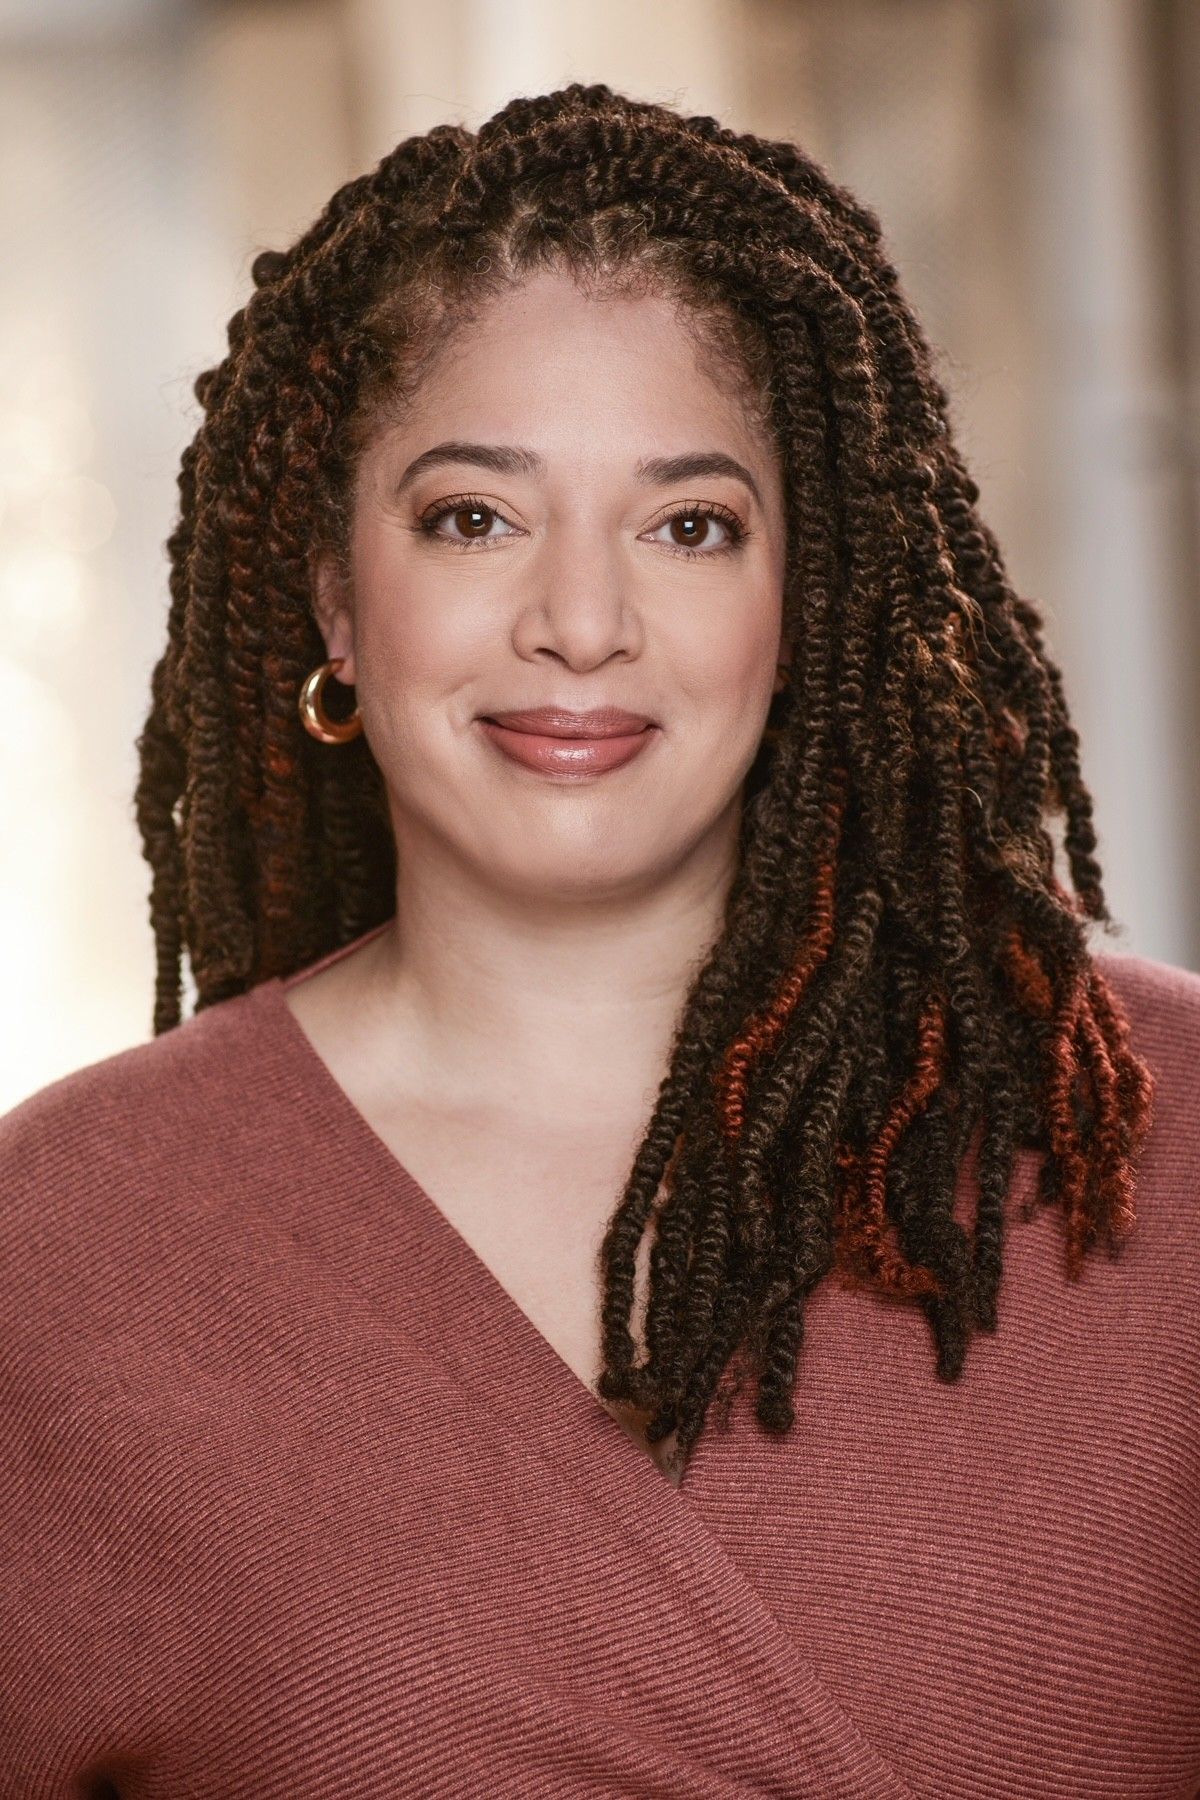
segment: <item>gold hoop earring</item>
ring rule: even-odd
[[[325,712],[322,702],[322,695],[325,684],[331,674],[335,674],[344,662],[344,658],[333,658],[315,668],[302,685],[298,699],[298,710],[306,731],[323,743],[340,743],[352,739],[362,731],[362,723],[357,706],[345,720],[334,720]]]

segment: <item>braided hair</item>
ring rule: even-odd
[[[181,459],[166,646],[154,670],[136,793],[157,958],[154,1034],[180,1022],[181,957],[186,946],[200,1009],[302,966],[386,920],[395,908],[396,857],[382,776],[363,735],[330,752],[303,731],[296,695],[326,650],[313,613],[310,557],[319,544],[346,558],[355,463],[371,433],[410,404],[430,355],[491,296],[540,267],[566,268],[584,286],[667,292],[760,408],[782,456],[788,537],[783,615],[794,661],[744,788],[739,857],[720,933],[686,996],[654,1109],[601,1246],[602,1397],[641,1410],[651,1443],[673,1432],[682,1455],[754,1370],[756,1419],[770,1433],[787,1433],[807,1298],[824,1277],[876,1290],[925,1314],[940,1380],[959,1379],[974,1330],[995,1331],[1007,1194],[1019,1148],[1041,1153],[1034,1205],[1059,1206],[1070,1278],[1096,1242],[1115,1256],[1135,1225],[1133,1166],[1150,1123],[1154,1083],[1086,940],[1089,920],[1111,931],[1076,735],[1036,605],[1015,593],[948,424],[946,394],[882,243],[879,220],[792,142],[767,140],[593,85],[574,83],[547,95],[512,100],[474,133],[449,123],[403,141],[373,170],[343,185],[291,249],[257,254],[252,297],[228,324],[228,355],[193,384],[205,417]],[[958,1171],[967,1152],[976,1155],[977,1198],[970,1233],[952,1216]],[[642,1350],[632,1332],[636,1252],[653,1225]],[[1061,821],[1060,865],[1048,822]]]

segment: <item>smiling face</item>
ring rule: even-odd
[[[588,297],[566,273],[542,272],[487,304],[477,319],[439,351],[403,420],[370,440],[356,468],[347,583],[327,553],[315,560],[315,605],[329,655],[346,659],[337,678],[354,686],[366,737],[384,778],[399,862],[433,852],[449,856],[491,886],[530,900],[614,896],[669,878],[685,866],[727,869],[736,842],[743,780],[755,756],[785,650],[781,641],[786,522],[776,447],[664,296]],[[538,707],[623,709],[653,722],[639,753],[615,766],[560,771],[552,756],[515,761],[486,717]]]

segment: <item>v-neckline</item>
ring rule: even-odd
[[[392,925],[391,918],[285,977],[268,977],[245,995],[278,1023],[280,1044],[309,1083],[315,1083],[343,1133],[348,1133],[386,1187],[397,1190],[408,1204],[408,1216],[449,1260],[458,1291],[470,1290],[510,1342],[515,1337],[532,1360],[546,1396],[560,1397],[571,1418],[593,1432],[600,1426],[611,1432],[615,1456],[634,1458],[656,1489],[665,1488],[677,1504],[691,1508],[714,1447],[711,1426],[693,1447],[679,1484],[672,1481],[645,1448],[636,1443],[599,1397],[571,1367],[438,1204],[400,1160],[340,1084],[286,1001],[286,989],[354,951]]]
[[[785,1478],[779,1448],[747,1424],[712,1420],[699,1436],[677,1489],[570,1367],[344,1092],[285,1001],[286,978],[272,976],[230,1002],[230,1022],[241,1012],[250,1091],[260,1075],[262,1103],[295,1111],[295,1149],[291,1120],[275,1115],[270,1129],[300,1214],[324,1191],[334,1195],[339,1223],[331,1232],[297,1233],[303,1242],[322,1242],[375,1326],[395,1322],[391,1379],[404,1381],[406,1346],[441,1363],[451,1385],[461,1390],[463,1419],[478,1414],[482,1439],[509,1436],[527,1454],[531,1482],[551,1481],[568,1531],[580,1531],[582,1518],[596,1538],[629,1560],[605,1574],[617,1587],[640,1583],[639,1568],[676,1588],[697,1632],[717,1632],[720,1647],[755,1697],[770,1696],[767,1726],[779,1759],[813,1758],[859,1792],[912,1800],[911,1791],[868,1739],[768,1601],[769,1583],[756,1581],[736,1547],[746,1515],[766,1503],[769,1480]],[[475,1444],[464,1442],[464,1469],[475,1475]],[[367,934],[311,966],[312,971],[365,941]],[[405,1274],[413,1275],[412,1288],[397,1295]]]

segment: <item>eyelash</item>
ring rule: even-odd
[[[730,542],[711,550],[674,545],[665,546],[675,555],[690,558],[711,558],[739,549],[750,536],[750,532],[732,512],[717,503],[681,504],[650,529],[657,530],[677,517],[713,518],[728,531]],[[475,509],[503,519],[498,509],[478,496],[464,494],[441,503],[432,511],[422,515],[416,530],[431,538],[439,538],[459,549],[490,549],[503,539],[453,540],[437,532],[436,528],[442,519],[462,510]]]

